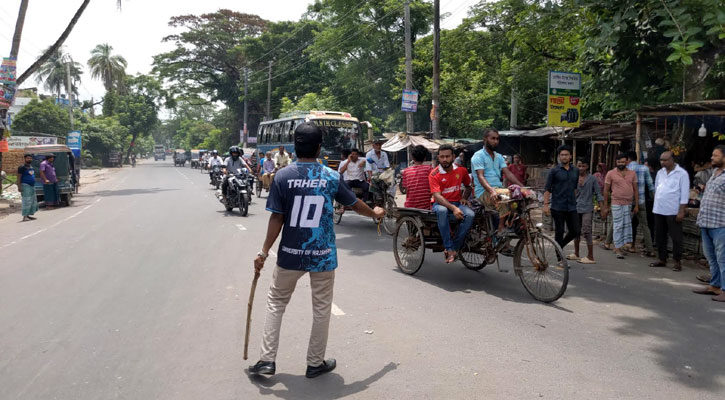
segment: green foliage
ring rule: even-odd
[[[299,100],[295,102],[286,97],[283,97],[280,113],[298,110],[336,110],[340,108],[335,97],[331,93],[330,89],[325,87],[320,94],[312,93],[308,93],[302,96]]]
[[[110,117],[101,117],[89,119],[79,125],[82,133],[82,137],[84,153],[84,157],[90,157],[94,160],[90,163],[94,165],[99,165],[103,159],[107,157],[109,152],[114,151],[122,151],[124,142],[128,141],[129,131],[125,126],[121,125],[117,117],[114,116]]]
[[[13,121],[12,130],[15,131],[29,133],[45,133],[65,137],[70,130],[70,123],[68,110],[54,104],[54,99],[49,98],[41,101],[34,99],[20,111]]]
[[[92,78],[102,80],[106,91],[118,90],[122,90],[125,78],[125,70],[127,66],[127,61],[121,55],[112,55],[113,47],[108,44],[98,44],[91,52],[91,57],[88,61],[88,65],[90,69]]]
[[[83,70],[80,63],[73,61],[73,59],[69,54],[65,53],[62,47],[52,54],[49,59],[39,67],[36,78],[37,82],[43,84],[44,88],[59,96],[62,91],[65,92],[67,87],[67,65],[70,64],[71,85],[73,94],[78,96],[78,88]]]

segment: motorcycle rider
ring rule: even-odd
[[[240,169],[247,169],[247,171],[251,172],[251,169],[242,156],[242,152],[238,146],[233,146],[229,148],[229,152],[230,156],[224,161],[224,165],[226,169],[226,174],[223,179],[221,187],[222,189],[222,195],[225,203],[227,203],[228,180],[231,175],[235,173]]]
[[[211,184],[213,181],[213,167],[216,166],[220,166],[220,168],[223,164],[223,160],[220,156],[219,158],[218,151],[216,150],[211,151],[212,155],[209,159],[208,162],[210,181]]]

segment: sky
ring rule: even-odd
[[[79,91],[81,100],[100,99],[105,93],[102,83],[91,78],[86,65],[91,50],[98,44],[107,43],[113,46],[115,53],[123,56],[128,62],[127,74],[151,72],[152,56],[171,49],[173,45],[160,42],[162,38],[175,31],[167,25],[171,16],[211,12],[224,8],[259,16],[270,21],[298,20],[311,2],[303,0],[275,0],[253,1],[225,0],[124,0],[122,10],[116,9],[116,0],[92,0],[64,45],[65,50],[84,66],[84,73]],[[37,59],[43,50],[51,45],[65,28],[82,0],[30,0],[18,58],[18,75]],[[0,56],[5,57],[9,55],[20,0],[0,0]],[[479,0],[441,0],[442,29],[451,29],[458,25],[466,15],[469,8]],[[46,92],[32,76],[21,87],[39,87],[41,93]]]

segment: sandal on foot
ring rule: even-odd
[[[451,263],[455,262],[457,254],[455,251],[452,251],[448,253],[446,259],[446,263],[450,264]]]
[[[596,262],[595,261],[588,258],[588,257],[584,257],[579,260],[579,263],[586,264],[596,264]]]
[[[606,250],[612,250],[611,244],[608,244],[602,243],[601,242],[600,247]]]
[[[567,260],[571,260],[575,261],[580,260],[580,257],[579,257],[573,253],[566,256]]]
[[[682,267],[681,264],[675,264],[672,269],[673,271],[678,272],[682,271]]]
[[[616,258],[620,259],[624,259],[626,258],[624,254],[620,253],[614,253],[616,254]]]
[[[659,261],[655,262],[653,262],[649,264],[649,267],[666,267],[666,263]]]
[[[711,279],[711,275],[697,275],[696,278],[699,281],[703,283],[709,284]]]
[[[712,287],[708,286],[700,289],[696,289],[692,290],[693,293],[707,295],[718,295],[722,293],[723,292],[719,293],[715,292]]]

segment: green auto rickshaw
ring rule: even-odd
[[[80,166],[76,166],[75,159],[71,149],[64,145],[37,145],[35,146],[27,146],[24,150],[25,154],[33,154],[33,160],[32,165],[35,171],[36,181],[35,190],[36,196],[39,202],[44,200],[43,183],[40,179],[40,163],[50,154],[56,156],[53,165],[55,169],[58,182],[58,195],[60,203],[66,206],[72,205],[72,196],[77,193],[78,181],[78,170]]]

